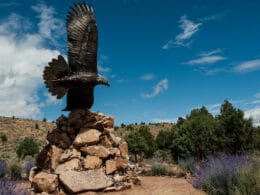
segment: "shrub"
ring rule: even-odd
[[[10,170],[9,169],[10,173],[11,179],[16,180],[20,179],[21,178],[21,174],[22,170],[20,165],[15,163],[9,166],[11,167],[9,168]]]
[[[0,194],[3,195],[29,195],[29,192],[27,192],[22,189],[16,187],[16,183],[17,184],[15,181],[11,181],[7,178],[0,178]]]
[[[0,138],[2,142],[6,142],[7,141],[7,137],[6,134],[2,133],[0,133]]]
[[[38,153],[39,151],[39,147],[35,140],[31,138],[27,137],[19,144],[19,145],[16,152],[18,156],[18,157],[23,158],[27,155],[31,155],[32,156]]]
[[[152,175],[155,176],[163,176],[168,174],[166,167],[163,167],[165,166],[158,164],[156,164],[152,166],[151,171]]]
[[[257,164],[250,164],[240,169],[236,170],[235,174],[235,178],[237,178],[234,189],[232,194],[243,194],[258,195],[260,191],[260,165],[256,163]]]
[[[192,173],[194,170],[197,164],[197,162],[194,157],[190,157],[185,159],[180,159],[178,163],[179,167],[180,167],[187,172],[188,172]]]
[[[45,118],[44,117],[42,121],[44,122],[47,122],[47,119]]]
[[[223,155],[219,157],[213,157],[208,160],[204,164],[194,171],[195,178],[192,182],[193,186],[199,188],[203,189],[205,191],[209,194],[245,194],[240,192],[240,188],[244,188],[246,185],[252,187],[254,182],[247,182],[251,184],[244,184],[247,183],[242,181],[245,180],[240,178],[250,179],[249,178],[253,179],[251,174],[248,175],[243,172],[246,168],[254,165],[253,161],[246,157],[242,155],[238,156],[232,155]],[[247,194],[249,193],[244,193]]]
[[[156,152],[155,150],[154,157],[158,160],[159,160],[163,162],[172,162],[171,153],[171,151],[169,150],[157,150]]]
[[[4,177],[6,175],[7,171],[7,165],[5,160],[0,160],[0,178]]]

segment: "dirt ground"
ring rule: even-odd
[[[120,192],[116,192],[102,193],[100,194],[107,195],[205,195],[205,193],[194,188],[193,188],[191,184],[187,182],[188,181],[183,178],[159,177],[152,177],[148,176],[150,177],[140,177],[141,181],[141,185],[139,186],[137,185],[130,189],[125,190]]]
[[[141,185],[136,185],[134,186],[130,189],[122,190],[124,191],[114,192],[98,193],[96,194],[99,195],[206,195],[205,193],[192,187],[192,186],[188,181],[183,178],[161,177],[142,177],[140,176],[141,181]],[[21,183],[19,187],[23,188],[28,189],[30,185],[27,181],[26,183]]]

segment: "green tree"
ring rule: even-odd
[[[192,156],[197,157],[198,161],[199,160],[205,159],[207,154],[211,154],[215,149],[213,144],[214,138],[214,127],[216,126],[216,122],[213,116],[209,113],[205,107],[198,109],[193,109],[190,114],[186,118],[186,120],[181,119],[176,130],[173,135],[173,140],[171,148],[172,149],[173,157],[177,160],[180,158],[186,158]]]
[[[39,147],[36,141],[32,138],[26,137],[25,139],[20,142],[18,147],[16,151],[16,152],[18,156],[18,157],[23,158],[27,155],[29,155],[33,156],[39,152]]]
[[[232,104],[229,101],[225,100],[223,104],[221,106],[220,114],[217,118],[219,123],[218,129],[217,127],[215,134],[217,135],[218,139],[218,140],[217,144],[220,151],[222,151],[230,153],[240,153],[249,149],[253,147],[253,143],[252,140],[254,140],[254,131],[257,130],[253,127],[252,120],[253,119],[245,119],[244,117],[244,113],[242,110],[234,108]]]
[[[148,146],[149,147],[145,141],[144,137],[139,134],[141,133],[137,130],[132,130],[125,136],[125,140],[126,140],[128,144],[128,148],[130,153],[134,154],[135,158],[135,162],[137,163],[137,155],[140,155],[144,153],[148,150]]]
[[[139,128],[140,137],[141,135],[144,139],[145,143],[149,146],[147,151],[145,152],[145,156],[148,157],[152,157],[157,148],[156,145],[156,143],[154,137],[151,132],[149,127],[145,125],[141,126]]]
[[[172,145],[173,135],[173,131],[175,130],[171,129],[173,130],[161,130],[158,134],[155,141],[156,141],[157,147],[162,150],[166,150],[170,149],[171,143]]]

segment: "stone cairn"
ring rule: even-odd
[[[105,192],[110,191],[117,191],[131,187],[134,184],[140,184],[140,181],[135,173],[135,169],[133,165],[129,164],[128,147],[127,143],[122,139],[114,135],[114,119],[110,116],[104,116],[103,114],[80,109],[71,112],[68,117],[61,116],[56,120],[57,127],[50,132],[48,132],[46,144],[36,159],[36,167],[31,168],[29,179],[33,188],[33,194],[54,194],[52,195],[76,194],[101,191]]]

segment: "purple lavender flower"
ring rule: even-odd
[[[0,160],[0,178],[5,176],[7,172],[7,165],[5,160]]]
[[[195,187],[200,188],[212,194],[225,194],[229,192],[230,188],[232,188],[232,185],[235,185],[236,179],[236,171],[246,166],[251,165],[255,162],[250,159],[244,155],[222,155],[218,157],[210,157],[205,163],[198,167],[193,171],[195,178],[192,182],[192,185]]]
[[[35,166],[35,161],[32,159],[25,161],[23,165],[23,169],[27,176],[28,176],[30,171],[33,166]]]
[[[29,195],[29,192],[24,191],[24,190],[16,187],[17,183],[16,181],[12,181],[5,177],[6,178],[1,178],[0,181],[0,194],[3,195]]]

